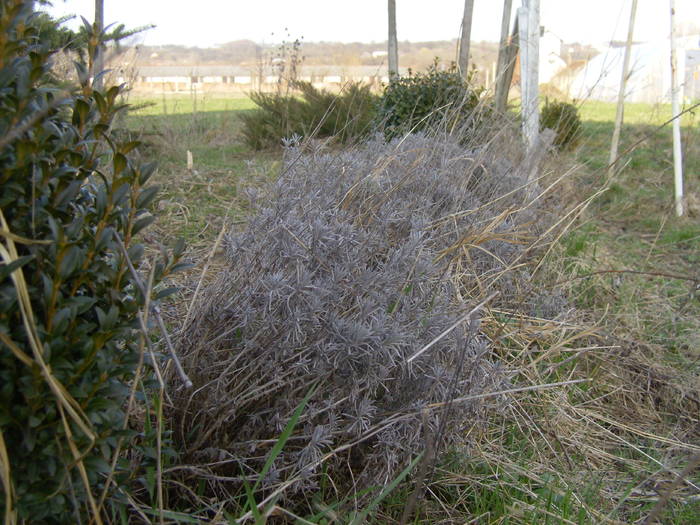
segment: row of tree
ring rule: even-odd
[[[512,10],[512,0],[504,0],[496,75],[496,106],[501,112],[506,109],[508,93],[511,84],[517,55],[520,49],[521,69],[521,90],[523,122],[523,132],[527,142],[532,148],[536,145],[539,135],[538,73],[539,57],[539,0],[523,0],[523,5],[518,10],[514,31],[510,34],[510,22]],[[458,67],[463,77],[468,78],[470,40],[475,0],[465,0],[459,43]],[[399,71],[398,60],[398,45],[396,21],[396,0],[388,0],[388,66],[390,78],[396,77]]]

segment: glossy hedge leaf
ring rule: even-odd
[[[147,188],[140,193],[137,199],[136,204],[137,208],[147,208],[156,196],[161,187],[158,186],[152,186]]]
[[[135,235],[154,222],[155,216],[149,214],[145,214],[138,218],[135,222],[132,229],[132,234]]]
[[[113,160],[114,164],[114,173],[121,173],[125,169],[128,164],[126,157],[121,153],[116,153]]]
[[[76,246],[70,246],[64,253],[60,259],[57,272],[59,277],[66,279],[78,266],[81,262],[82,251]]]
[[[156,300],[160,300],[178,292],[180,288],[176,286],[172,286],[174,287],[169,287],[159,291],[155,294],[154,299]]]
[[[170,274],[182,271],[184,271],[193,267],[195,266],[191,263],[185,262],[181,262],[173,265],[170,269]]]
[[[8,264],[0,264],[0,283],[6,278],[10,276],[13,272],[25,265],[34,259],[34,255],[29,255],[25,256],[22,256]]]
[[[140,169],[139,184],[144,185],[155,172],[158,163],[152,162],[141,164]]]
[[[82,126],[86,123],[88,115],[89,109],[90,109],[88,103],[81,99],[77,99],[75,103],[74,111],[73,116],[73,124],[77,126]]]
[[[119,149],[119,152],[125,155],[126,155],[141,145],[141,141],[132,141],[121,145]]]

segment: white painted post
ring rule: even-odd
[[[539,51],[540,29],[540,0],[528,0],[528,40],[527,44],[529,57],[528,80],[529,112],[528,110],[528,136],[530,146],[535,146],[539,133]]]
[[[676,215],[680,217],[683,215],[683,182],[682,159],[680,119],[679,115],[680,111],[680,92],[678,78],[677,39],[677,30],[675,20],[675,0],[670,0],[671,20],[671,61],[672,83],[672,113],[674,117],[673,124],[673,146],[674,168],[675,203]]]
[[[521,45],[521,75],[522,107],[523,132],[528,148],[532,148],[536,146],[539,134],[539,91],[538,87],[539,75],[539,39],[540,35],[539,14],[539,0],[523,0],[524,7],[518,9],[518,16]]]
[[[624,114],[624,102],[626,87],[626,83],[629,73],[629,67],[631,52],[631,46],[633,39],[634,25],[636,16],[637,0],[632,0],[628,29],[628,33],[623,64],[622,73],[620,84],[615,122],[610,154],[608,172],[611,176],[615,170],[613,162],[616,162],[622,122]]]

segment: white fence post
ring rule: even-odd
[[[671,22],[671,61],[672,83],[672,113],[674,118],[673,123],[673,143],[674,175],[675,203],[676,215],[680,217],[684,214],[683,199],[683,178],[680,118],[680,90],[678,78],[677,37],[677,30],[675,20],[675,0],[670,0]]]
[[[528,148],[535,147],[538,141],[539,131],[539,39],[540,35],[539,14],[539,0],[523,0],[524,7],[518,9],[518,19],[520,35],[521,67],[521,88],[523,132]]]

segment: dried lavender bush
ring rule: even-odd
[[[436,128],[432,134],[409,135],[386,143],[380,134],[365,144],[342,151],[310,150],[293,141],[286,146],[284,173],[265,193],[250,196],[255,210],[245,230],[227,235],[227,266],[204,294],[178,347],[195,388],[175,399],[174,419],[189,462],[205,465],[221,480],[254,479],[280,432],[313,383],[320,385],[264,484],[267,489],[297,478],[288,494],[315,488],[323,465],[336,486],[382,484],[393,478],[424,445],[424,436],[440,429],[442,444],[466,445],[464,431],[483,420],[486,406],[482,401],[461,402],[451,410],[430,410],[430,430],[423,428],[420,410],[433,403],[498,390],[507,385],[507,374],[498,365],[476,317],[450,333],[409,364],[407,359],[441,334],[474,306],[478,294],[464,295],[479,282],[488,287],[515,287],[524,277],[508,267],[523,255],[522,231],[532,228],[534,210],[526,205],[532,193],[525,188],[528,169],[514,167],[523,157],[511,138],[500,133],[482,145],[470,147]]]

